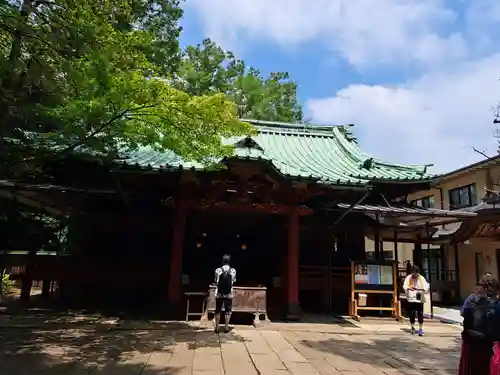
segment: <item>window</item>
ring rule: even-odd
[[[434,246],[430,245],[427,249],[422,249],[422,266],[424,275],[431,281],[444,281],[443,267],[445,256],[444,258],[443,246]]]
[[[426,208],[435,208],[435,198],[433,194],[432,196],[430,196],[415,200],[411,201],[410,203],[419,207]]]
[[[394,259],[393,255],[393,251],[383,251],[383,254],[382,254],[384,262],[386,260],[392,260]]]
[[[472,184],[463,186],[449,191],[449,197],[450,209],[454,209],[459,208],[471,206],[477,204],[476,184]]]

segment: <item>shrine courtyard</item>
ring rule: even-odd
[[[182,375],[189,374],[206,375],[235,374],[240,375],[295,374],[299,375],[356,374],[374,375],[389,374],[456,374],[460,348],[460,327],[434,322],[427,324],[425,337],[421,338],[408,334],[407,325],[388,320],[336,321],[330,322],[272,323],[256,328],[236,325],[230,333],[215,335],[209,328],[198,323],[129,321],[63,315],[47,319],[41,314],[17,317],[0,314],[0,375],[90,375]]]

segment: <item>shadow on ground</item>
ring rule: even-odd
[[[333,316],[322,314],[307,313],[303,313],[300,320],[295,322],[284,319],[272,319],[273,323],[285,323],[292,327],[297,324],[329,324],[343,327],[358,328],[354,323],[348,320],[341,316]]]
[[[59,318],[66,319],[72,316],[86,316],[90,321],[93,315],[96,320],[104,317],[111,318],[149,320],[160,320],[166,318],[173,313],[164,306],[157,305],[151,306],[146,305],[126,306],[119,306],[113,303],[97,305],[93,304],[82,304],[78,305],[65,303],[58,299],[48,300],[43,299],[41,295],[32,295],[29,301],[21,301],[17,296],[13,296],[3,297],[0,306],[0,312],[20,318],[24,319],[31,318],[35,318],[42,315],[55,321]],[[176,315],[182,316],[183,312],[176,312]]]
[[[447,340],[440,340],[438,345],[432,337],[402,336],[380,337],[372,336],[361,339],[345,335],[341,336],[333,335],[334,337],[318,341],[301,340],[302,343],[320,352],[327,354],[332,354],[343,357],[347,360],[388,369],[405,367],[426,373],[438,370],[443,374],[456,374],[460,355],[461,338],[457,337],[451,337]]]
[[[220,348],[220,342],[243,341],[242,337],[234,333],[218,336],[209,331],[203,330],[183,322],[158,322],[147,320],[148,315],[90,310],[65,310],[19,307],[8,306],[5,314],[0,314],[0,318],[3,322],[0,332],[0,375],[14,374],[67,375],[102,374],[111,375],[176,375],[193,364],[194,349],[202,347]],[[374,335],[318,334],[312,333],[308,339],[309,332],[298,332],[297,341],[325,355],[330,354],[367,367],[374,366],[393,371],[398,368],[412,369],[425,373],[438,369],[444,374],[455,374],[458,366],[460,339],[453,337],[437,340],[433,337],[420,338],[408,335]],[[351,324],[342,320],[330,318],[320,323],[339,324]],[[24,324],[25,328],[8,328],[11,322],[20,326]],[[318,322],[315,317],[309,316],[310,320]]]
[[[172,323],[166,329],[146,330],[107,330],[61,328],[55,329],[4,328],[0,330],[0,374],[49,374],[53,375],[64,374],[97,374],[103,372],[109,374],[140,375],[173,375],[192,365],[194,349],[202,347],[220,347],[219,337],[212,332],[197,329],[182,323]],[[232,333],[220,339],[224,341],[242,341],[241,337]],[[170,359],[173,352],[180,355],[175,357],[177,363],[171,363]],[[184,359],[183,363],[178,362],[179,357]]]

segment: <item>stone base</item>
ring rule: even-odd
[[[301,315],[300,311],[300,307],[298,302],[296,303],[288,303],[287,309],[286,320],[291,321],[298,321],[301,319],[300,315]]]
[[[257,328],[263,324],[269,324],[270,322],[269,317],[268,319],[267,313],[255,313],[254,315],[253,326]],[[263,320],[259,319],[261,318],[262,315],[264,318]]]

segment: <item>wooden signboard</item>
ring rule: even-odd
[[[351,286],[350,315],[357,320],[361,320],[358,314],[359,310],[392,311],[392,316],[398,320],[402,319],[397,287],[397,266],[396,262],[378,262],[364,260],[366,261],[355,261],[351,262]],[[373,306],[369,306],[367,302],[369,294],[388,295],[392,295],[392,300],[391,307]]]
[[[264,315],[264,320],[267,324],[269,321],[267,314],[266,299],[267,288],[263,287],[251,287],[235,286],[233,289],[233,298],[232,311],[238,313],[250,313],[254,315],[254,319],[253,323],[255,327],[260,324],[260,316]],[[212,285],[209,288],[208,299],[206,309],[201,321],[208,321],[208,313],[215,313],[215,291],[216,287]]]

